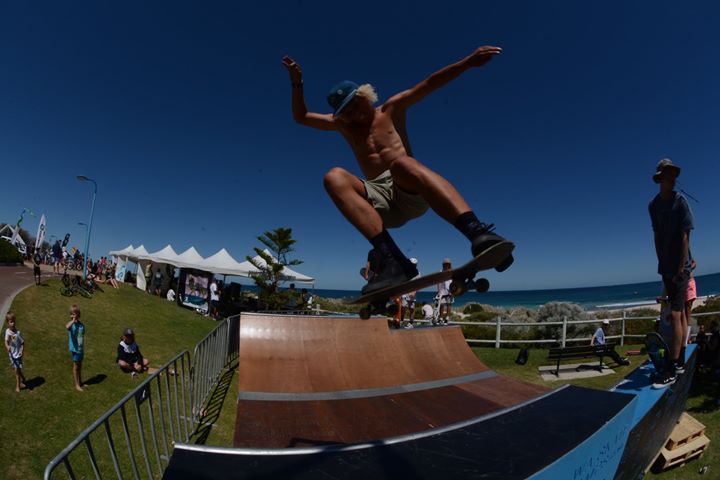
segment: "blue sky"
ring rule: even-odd
[[[82,174],[97,180],[98,192],[91,245],[93,258],[133,243],[155,252],[170,242],[179,253],[193,244],[204,257],[224,247],[239,261],[252,252],[260,233],[278,227],[291,227],[298,242],[296,256],[306,262],[296,269],[317,278],[317,288],[360,288],[358,273],[370,246],[337,212],[322,187],[322,175],[336,164],[360,174],[349,148],[337,133],[311,130],[293,123],[290,111],[290,84],[280,58],[289,53],[304,69],[306,101],[310,110],[328,112],[325,95],[331,84],[343,79],[374,83],[382,100],[485,44],[501,46],[504,53],[481,69],[471,70],[408,111],[408,129],[415,156],[453,182],[482,220],[495,223],[499,233],[517,242],[515,265],[505,273],[489,275],[495,289],[535,289],[628,283],[658,278],[646,204],[658,191],[651,177],[658,159],[668,156],[683,168],[679,183],[701,203],[690,202],[697,222],[690,241],[701,274],[720,271],[718,248],[720,92],[718,4],[663,2],[363,2],[357,5],[302,1],[294,2],[111,2],[5,2],[0,8],[0,222],[14,222],[24,207],[47,216],[49,234],[74,236],[71,245],[81,246],[93,187],[74,178]],[[431,212],[391,233],[404,251],[420,260],[421,272],[435,271],[445,256],[459,264],[470,256],[466,239]],[[28,218],[23,225],[34,235],[39,218]]]

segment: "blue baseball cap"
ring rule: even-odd
[[[358,90],[359,85],[349,80],[345,80],[340,82],[331,88],[327,96],[327,100],[329,104],[334,110],[333,115],[337,117],[354,97]]]

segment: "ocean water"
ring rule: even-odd
[[[588,310],[621,308],[625,307],[655,304],[655,298],[663,291],[660,280],[653,282],[595,287],[557,289],[510,291],[490,291],[482,294],[475,292],[468,292],[456,299],[456,304],[460,305],[473,302],[504,308],[521,307],[536,308],[552,301],[569,302],[577,304]],[[720,273],[696,276],[698,296],[720,295]],[[325,298],[351,298],[359,295],[359,291],[345,290],[335,290],[315,289],[315,294]],[[431,302],[435,293],[429,290],[418,292],[418,301]]]

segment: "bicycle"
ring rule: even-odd
[[[88,288],[84,286],[82,281],[78,275],[74,275],[74,279],[70,279],[70,277],[67,273],[67,268],[66,268],[62,278],[63,287],[61,287],[60,291],[61,295],[70,297],[77,293],[78,294],[86,298],[92,298],[92,292]]]

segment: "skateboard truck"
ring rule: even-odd
[[[484,293],[488,291],[490,286],[488,279],[484,278],[479,278],[475,280],[469,279],[455,279],[450,283],[449,292],[454,296],[459,296],[470,290],[475,290],[479,293]]]

